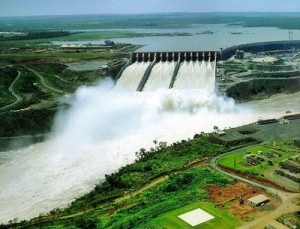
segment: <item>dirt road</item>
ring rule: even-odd
[[[261,188],[274,195],[280,198],[282,202],[280,206],[278,206],[275,210],[268,213],[263,216],[256,219],[241,226],[240,229],[262,229],[272,220],[277,218],[283,214],[289,213],[291,212],[300,211],[300,206],[295,205],[292,201],[295,198],[300,196],[300,194],[298,193],[291,193],[285,192],[266,186],[263,185],[251,180],[245,179],[247,178],[240,177],[235,174],[232,174],[222,170],[217,164],[217,160],[221,157],[235,152],[236,151],[232,151],[215,157],[210,161],[210,166],[214,169],[233,178],[244,182],[257,187]]]

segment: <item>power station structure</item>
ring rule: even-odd
[[[216,64],[218,56],[218,52],[202,52],[199,51],[195,52],[140,52],[132,53],[131,57],[127,64],[120,71],[116,78],[117,85],[137,91],[151,91],[162,88],[163,89],[197,89],[206,88],[214,89],[216,70]]]
[[[240,51],[254,53],[261,52],[265,52],[282,51],[289,52],[297,50],[300,50],[300,40],[288,40],[284,41],[279,41],[261,42],[245,44],[230,47],[225,49],[221,49],[220,56],[220,60],[226,60],[230,58],[237,53],[238,49]]]
[[[245,52],[255,53],[260,52],[282,51],[287,52],[298,50],[300,50],[300,40],[290,40],[286,41],[261,42],[234,46],[219,51],[209,51],[165,52],[138,52],[132,53],[130,58],[126,65],[122,67],[117,76],[115,77],[116,85],[125,88],[135,91],[151,91],[159,89],[207,89],[214,90],[215,84],[215,78],[217,69],[216,64],[218,60],[226,60],[235,55],[238,58],[243,59]]]

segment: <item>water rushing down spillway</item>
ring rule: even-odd
[[[214,90],[215,84],[215,62],[205,61],[184,61],[181,65],[178,72],[174,85],[175,90],[176,89],[201,89]]]
[[[132,64],[125,69],[120,78],[117,82],[117,86],[123,88],[135,91],[138,87],[140,82],[142,79],[144,75],[144,74],[151,63],[152,62],[136,62]]]
[[[165,89],[169,88],[170,83],[175,69],[176,63],[175,61],[169,62],[163,62],[161,61],[156,64],[155,64],[147,81],[144,87],[143,91],[153,91],[157,89]]]
[[[148,78],[143,88],[142,87],[143,91],[154,91],[158,89],[167,89],[171,86],[175,89],[206,89],[210,91],[213,91],[215,87],[215,75],[216,61],[184,61],[181,63],[174,61],[158,61],[152,68]],[[139,86],[142,81],[144,74],[145,76],[146,71],[152,62],[139,62],[137,61],[126,68],[123,72],[120,78],[117,82],[117,86],[125,88],[133,91],[138,89]],[[178,64],[180,64],[179,68],[177,73],[176,66]],[[173,85],[172,79],[175,81]],[[175,78],[173,79],[173,75]]]

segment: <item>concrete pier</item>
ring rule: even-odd
[[[203,60],[208,61],[210,56],[210,60],[213,61],[217,59],[218,59],[218,53],[215,51],[204,51],[206,52],[200,51],[194,51],[192,52],[188,51],[186,52],[138,52],[132,53],[131,57],[131,61],[134,62],[138,61],[139,62],[143,62],[152,61],[156,58],[156,62],[163,61],[185,61],[183,60],[190,61],[201,61]]]

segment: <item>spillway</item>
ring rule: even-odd
[[[214,62],[206,61],[184,61],[181,65],[178,72],[175,83],[173,88],[176,89],[203,89],[214,90],[215,84],[215,77]]]
[[[144,75],[144,74],[149,66],[150,64],[150,62],[135,62],[127,67],[123,72],[120,78],[117,82],[117,86],[120,87],[131,90],[137,90],[138,86]]]
[[[165,62],[159,61],[161,62],[156,63],[153,68],[148,79],[148,80],[145,85],[143,91],[153,91],[157,89],[164,88],[164,89],[169,88],[170,83],[176,66],[176,62],[175,61],[169,62]]]
[[[203,89],[214,90],[215,84],[216,63],[217,59],[217,52],[154,52],[150,53],[133,53],[128,64],[124,66],[118,75],[116,84],[121,87],[139,91],[153,91],[157,89]]]

